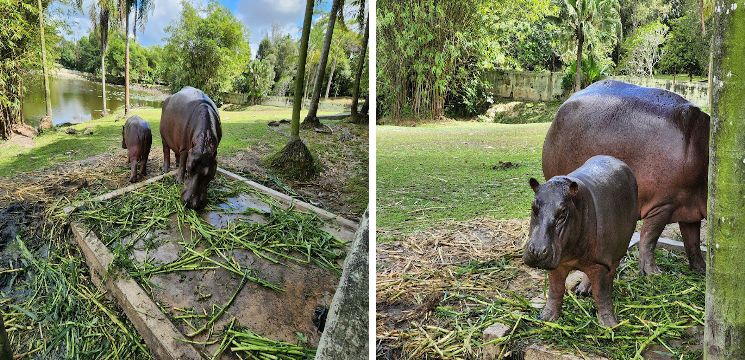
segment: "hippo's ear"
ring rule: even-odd
[[[571,181],[569,185],[569,196],[571,197],[575,197],[578,193],[578,185],[575,181]]]
[[[538,193],[537,192],[540,185],[540,183],[534,178],[530,178],[529,183],[534,192]]]

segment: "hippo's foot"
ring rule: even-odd
[[[656,263],[651,262],[647,261],[647,262],[642,261],[641,263],[640,261],[640,270],[642,275],[659,275],[662,273]]]
[[[689,262],[689,268],[696,273],[701,274],[703,274],[702,275],[706,273],[706,265],[702,257],[698,257],[698,258],[691,259]]]
[[[131,183],[135,183],[137,181],[137,177],[136,176],[132,176],[129,178],[129,182]]]
[[[598,319],[601,325],[605,327],[613,327],[619,324],[614,313],[610,312],[612,313],[598,314]]]
[[[166,166],[165,165],[162,169],[162,170],[164,174],[169,172],[170,170],[170,168]]]
[[[539,319],[545,321],[552,322],[558,319],[560,314],[560,309],[555,309],[547,305],[545,305],[539,316]]]

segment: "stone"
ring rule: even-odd
[[[580,356],[565,353],[547,346],[538,344],[533,344],[526,349],[524,355],[524,360],[608,360],[607,358],[590,354],[583,354]]]
[[[483,342],[487,342],[496,339],[501,338],[509,334],[512,328],[502,323],[495,323],[485,329],[482,333],[482,338]],[[502,346],[500,344],[496,344],[488,344],[482,347],[481,358],[485,360],[496,359],[498,358],[502,350]]]
[[[362,359],[368,357],[368,316],[369,312],[368,289],[368,255],[369,243],[368,210],[363,215],[358,229],[345,261],[341,278],[329,310],[324,331],[319,342],[315,359],[320,360]]]

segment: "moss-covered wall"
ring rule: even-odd
[[[704,354],[706,359],[745,359],[745,3],[741,0],[717,0],[715,6],[715,25],[710,30],[715,32],[712,43],[712,71],[711,76],[712,114],[709,192],[709,221],[706,310],[706,324]]]

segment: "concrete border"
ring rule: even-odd
[[[73,222],[71,228],[77,243],[83,254],[90,270],[92,280],[100,288],[106,290],[114,297],[117,303],[127,316],[157,359],[180,359],[197,360],[202,358],[198,351],[190,344],[179,340],[185,338],[142,288],[130,277],[107,276],[107,271],[113,260],[113,255],[101,240],[83,225]]]
[[[108,269],[113,260],[113,255],[94,233],[85,226],[77,222],[70,222],[71,230],[90,270],[92,280],[96,286],[112,295],[157,359],[174,360],[195,360],[204,358],[192,344],[182,341],[185,337],[170,320],[137,282],[127,277],[107,276]],[[333,224],[336,228],[327,226],[323,229],[345,240],[352,240],[358,227],[357,223],[264,186],[221,168],[217,168],[219,172],[235,181],[240,181],[278,200],[288,208],[293,206],[298,209],[315,213],[322,219]],[[89,201],[105,201],[138,189],[175,174],[176,170],[146,180],[96,197]],[[65,214],[69,215],[85,203],[79,202],[64,209]]]

